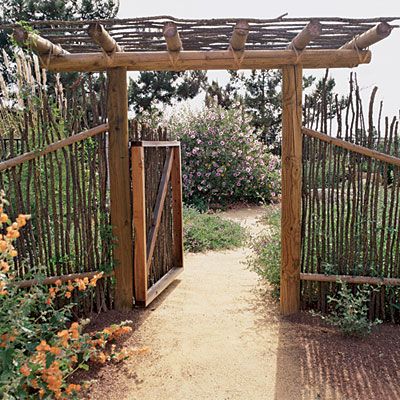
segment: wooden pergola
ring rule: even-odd
[[[286,315],[297,312],[300,307],[300,293],[302,157],[302,80],[304,68],[350,68],[371,62],[371,52],[368,48],[389,35],[394,26],[389,23],[398,18],[354,19],[332,18],[307,19],[303,18],[287,18],[283,16],[273,19],[246,19],[181,20],[165,16],[120,20],[88,21],[45,21],[32,23],[36,31],[28,31],[16,25],[8,25],[1,28],[13,28],[15,40],[33,49],[38,55],[44,68],[57,72],[95,72],[106,71],[108,78],[108,116],[111,217],[114,235],[117,240],[114,250],[116,286],[116,308],[121,309],[131,309],[134,291],[133,283],[132,220],[128,144],[128,120],[127,71],[141,71],[145,70],[166,71],[234,69],[281,69],[283,78],[282,186],[281,281],[281,314]]]

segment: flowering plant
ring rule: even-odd
[[[40,283],[43,278],[39,273],[30,274],[35,283],[29,288],[23,288],[14,266],[13,259],[17,254],[14,243],[20,235],[20,231],[30,219],[29,215],[20,214],[12,223],[4,209],[7,204],[3,192],[0,192],[0,397],[6,399],[62,399],[75,398],[81,389],[80,384],[68,383],[67,378],[79,369],[89,369],[88,361],[103,363],[110,359],[122,360],[127,356],[126,352],[116,353],[113,347],[108,351],[107,343],[132,329],[124,324],[115,325],[93,334],[83,333],[83,323],[71,322],[71,310],[74,305],[67,300],[75,290],[83,292],[96,285],[97,280],[103,277],[101,273],[91,278],[78,279],[64,283],[59,279],[50,288]]]
[[[267,202],[277,196],[280,190],[280,162],[279,158],[271,154],[267,146],[260,142],[258,133],[251,126],[250,119],[239,106],[226,110],[214,103],[198,112],[186,110],[177,117],[173,117],[170,122],[171,132],[181,141],[182,156],[184,199],[186,203],[197,205],[201,204],[207,206],[213,203],[222,204],[244,201],[252,202],[261,200]]]

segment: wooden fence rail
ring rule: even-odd
[[[17,166],[26,162],[37,158],[56,151],[89,138],[108,131],[108,124],[103,124],[96,127],[89,129],[55,142],[51,144],[40,150],[28,152],[8,160],[0,162],[0,172],[7,169]]]

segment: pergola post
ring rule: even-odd
[[[283,67],[283,79],[282,83],[283,103],[282,130],[282,172],[281,233],[281,273],[280,296],[280,310],[282,315],[287,315],[295,313],[300,310],[300,282],[301,238],[301,202],[302,180],[302,65],[292,65]]]
[[[116,283],[115,288],[115,308],[122,311],[132,309],[133,305],[133,259],[131,203],[131,194],[128,142],[128,108],[127,85],[127,69],[122,67],[107,70],[108,84],[108,96],[107,107],[109,130],[109,162],[111,217],[112,230],[114,241],[113,253],[114,257]]]

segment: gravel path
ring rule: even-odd
[[[313,400],[400,399],[399,379],[400,355],[398,349],[399,327],[381,327],[380,333],[363,340],[345,339],[332,329],[323,325],[307,314],[302,314],[291,320],[280,320],[276,305],[267,295],[256,274],[247,269],[244,262],[249,253],[249,249],[186,255],[185,272],[146,310],[136,311],[127,316],[135,321],[136,330],[124,346],[149,346],[150,352],[128,361],[123,365],[101,368],[90,392],[90,399],[135,400]],[[260,230],[257,220],[262,213],[261,207],[227,212],[225,217],[240,221],[254,232]]]

